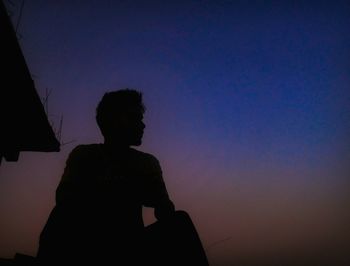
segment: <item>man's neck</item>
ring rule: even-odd
[[[108,153],[115,154],[122,154],[126,152],[130,149],[130,146],[126,144],[124,143],[126,142],[117,141],[113,140],[105,139],[104,143],[104,147],[105,147]]]

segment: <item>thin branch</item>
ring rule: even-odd
[[[7,1],[11,6],[15,6],[15,5],[12,0],[7,0]]]
[[[48,103],[49,97],[51,94],[52,90],[51,88],[49,92],[48,88],[46,88],[45,93],[45,97],[42,98],[45,111],[45,112],[47,115],[48,116],[49,116],[48,109]]]
[[[16,34],[17,34],[19,26],[19,25],[21,21],[23,10],[24,4],[24,0],[22,0],[22,3],[21,4],[19,16],[17,22],[16,28],[15,30]]]
[[[229,240],[233,238],[232,237],[228,237],[223,239],[222,239],[215,242],[214,242],[207,247],[206,249],[207,251],[213,247]]]
[[[70,140],[72,141],[64,142],[60,143],[61,147],[71,143],[76,142],[76,140]]]

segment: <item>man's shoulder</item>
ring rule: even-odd
[[[80,144],[76,146],[75,146],[70,153],[69,157],[77,158],[81,158],[94,156],[98,156],[101,152],[101,144]]]
[[[101,144],[94,143],[92,144],[80,144],[76,146],[72,149],[72,152],[95,152],[99,150],[100,148],[101,150]]]
[[[140,162],[151,164],[157,164],[159,163],[158,160],[153,154],[145,152],[132,148],[130,148],[131,154],[134,159]]]

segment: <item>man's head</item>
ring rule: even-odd
[[[145,111],[145,107],[142,101],[142,93],[132,89],[123,89],[121,90],[113,91],[105,93],[98,105],[96,111],[96,121],[102,133],[106,140],[125,144],[129,146],[139,146],[142,141],[143,131],[145,127],[143,121],[143,115]]]

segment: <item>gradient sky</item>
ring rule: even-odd
[[[54,194],[68,154],[74,146],[82,143],[103,142],[94,119],[95,107],[105,91],[128,87],[142,90],[147,110],[145,116],[146,129],[143,144],[139,149],[153,154],[159,159],[170,195],[178,208],[189,212],[202,239],[212,266],[233,265],[255,258],[270,260],[294,256],[317,256],[325,252],[337,254],[349,247],[350,235],[345,223],[348,221],[350,156],[350,5],[349,1],[75,1],[54,1],[34,0],[25,2],[18,30],[21,46],[40,96],[44,98],[47,87],[50,91],[48,116],[54,128],[58,127],[61,115],[63,118],[62,142],[67,143],[59,153],[22,152],[18,162],[3,162],[0,169],[0,257],[11,257],[17,252],[35,256],[40,232],[54,203]],[[5,0],[15,25],[19,17],[21,0]],[[154,220],[149,209],[145,211],[145,219],[148,223]]]

